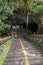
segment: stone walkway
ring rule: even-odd
[[[22,38],[21,37],[20,35],[18,38],[15,38],[10,51],[9,52],[6,60],[4,64],[2,65],[26,65],[26,62],[24,56],[25,53],[27,55],[29,59],[30,65],[43,65],[43,58],[41,53],[39,52],[41,51],[36,48],[34,47],[36,46],[32,45],[33,44],[29,42]],[[23,51],[20,44],[19,39],[20,38],[21,39],[25,48],[24,55],[23,52]]]
[[[8,52],[8,56],[4,64],[5,65],[25,65],[25,61],[23,53],[21,47],[20,47],[18,39],[15,39],[11,49],[9,53]]]

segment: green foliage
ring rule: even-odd
[[[27,10],[27,12],[31,14],[37,14],[41,12],[43,12],[43,1],[37,0],[0,0],[0,20],[2,23],[0,27],[0,30],[4,30],[6,27],[10,27],[9,26],[3,23],[2,20],[4,20],[8,18],[8,15],[13,15],[14,8],[16,10],[18,9],[16,8],[21,8],[21,10],[24,6],[25,7],[24,12],[26,12],[26,8]],[[24,14],[23,12],[22,14]],[[22,10],[21,11],[22,13]],[[26,14],[27,13],[25,13],[25,14]]]
[[[7,24],[6,24],[0,20],[0,36],[2,32],[3,33],[5,30],[10,28],[11,26]]]
[[[15,5],[13,0],[7,1],[9,0],[0,0],[0,20],[5,20],[6,19],[8,14],[14,15],[13,14],[14,9],[16,9],[16,5]]]
[[[38,13],[43,11],[43,5],[41,1],[37,0],[0,0],[0,20],[5,20],[6,19],[8,14],[12,14],[13,16],[13,12],[15,8],[16,9],[20,7],[23,7],[24,5],[28,7],[28,11],[29,10],[31,11],[29,12]]]
[[[0,31],[3,31],[4,29],[5,24],[0,20]]]
[[[27,5],[31,12],[32,10],[34,14],[35,12],[36,14],[43,11],[43,3],[42,5],[43,2],[42,2],[38,0],[28,0],[27,3]]]
[[[3,20],[7,19],[9,14],[13,15],[14,8],[15,10],[16,8],[16,7],[14,3],[14,0],[8,0],[10,1],[6,0],[0,0],[0,32],[4,31],[5,29],[10,28],[10,25],[6,24],[1,20]]]
[[[3,65],[5,60],[6,60],[7,55],[11,47],[13,40],[13,39],[9,40],[7,42],[0,46],[0,64]]]

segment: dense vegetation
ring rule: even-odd
[[[13,14],[13,9],[14,9],[13,5],[14,5],[11,1],[10,4],[8,0],[7,1],[5,0],[0,0],[0,36],[1,34],[1,33],[10,27],[10,25],[4,23],[4,20],[8,18],[8,15]]]
[[[7,42],[0,46],[0,64],[3,65],[4,61],[5,61],[8,53],[11,47],[13,40],[12,38],[7,41]]]
[[[13,17],[13,15],[16,16],[20,15],[18,16],[21,17],[26,21],[27,27],[28,25],[29,16],[33,15],[31,16],[33,16],[33,20],[34,18],[39,25],[41,23],[42,25],[43,21],[43,0],[0,0],[0,34],[1,36],[1,32],[5,31],[6,29],[10,27],[9,24],[5,24],[4,22],[7,18],[8,20],[8,17],[12,15]],[[15,11],[16,11],[16,15],[15,15]],[[18,13],[17,14],[17,12],[18,12]]]

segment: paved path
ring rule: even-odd
[[[7,58],[4,64],[5,65],[43,65],[43,58],[41,52],[40,54],[40,50],[36,49],[34,45],[33,45],[29,42],[24,39],[23,40],[23,36],[19,34],[19,36],[17,33],[18,37],[19,38],[15,38],[10,51],[8,54]]]

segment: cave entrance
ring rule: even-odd
[[[17,18],[13,18],[12,20],[13,24],[12,27],[15,31],[16,30],[26,29],[26,25],[25,21],[21,20],[23,19]]]
[[[28,28],[32,33],[36,33],[38,30],[38,25],[35,20],[33,20],[30,16],[28,24]]]

